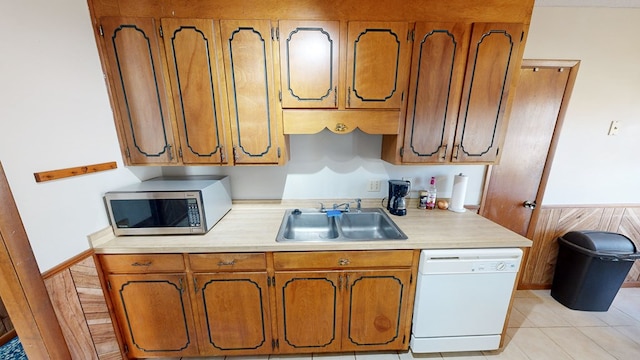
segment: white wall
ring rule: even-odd
[[[617,204],[640,203],[640,99],[640,8],[597,8],[535,7],[525,51],[525,59],[577,59],[581,61],[577,79],[562,131],[544,199],[544,204]],[[615,136],[606,135],[612,120],[620,121],[620,132]]]
[[[91,27],[87,5],[84,0],[60,0],[0,1],[0,45],[2,49],[0,57],[0,158],[41,271],[46,270],[88,249],[87,235],[105,227],[108,223],[100,195],[107,189],[139,181],[138,177],[147,177],[161,172],[157,169],[135,169],[136,175],[122,165],[110,108]],[[101,163],[117,161],[119,169],[42,183],[35,182],[33,173],[50,170]]]
[[[388,179],[412,178],[412,197],[416,197],[418,190],[427,188],[431,176],[435,176],[437,180],[438,193],[440,197],[451,197],[454,175],[462,172],[470,178],[464,204],[479,204],[483,181],[485,167],[480,165],[452,166],[441,165],[431,166],[395,166],[380,160],[382,136],[369,135],[357,130],[349,134],[339,135],[326,130],[318,134],[290,136],[291,158],[285,167],[190,167],[186,168],[165,167],[163,171],[164,175],[191,174],[222,174],[229,175],[232,181],[232,196],[236,199],[304,199],[363,198],[384,198],[388,191]],[[380,180],[381,187],[379,192],[367,192],[369,180]]]
[[[285,167],[238,167],[234,168],[194,167],[187,169],[144,167],[125,168],[121,160],[110,107],[97,53],[85,0],[25,0],[0,2],[0,42],[2,49],[0,60],[0,157],[41,270],[45,271],[89,248],[86,235],[108,226],[101,195],[107,190],[164,173],[183,171],[191,173],[223,173],[232,175],[234,198],[374,198],[384,196],[386,183],[380,193],[365,192],[368,179],[414,177],[416,188],[424,187],[429,176],[438,176],[440,196],[449,196],[453,174],[463,172],[471,177],[466,204],[478,204],[483,166],[394,166],[379,160],[381,138],[356,132],[348,135],[336,135],[326,132],[315,136],[291,136],[291,161]],[[547,200],[554,203],[640,202],[635,186],[640,183],[639,164],[633,155],[638,152],[638,109],[634,101],[639,98],[638,71],[633,63],[638,57],[639,12],[626,9],[611,10],[601,13],[590,9],[573,16],[570,10],[559,8],[536,9],[527,48],[527,57],[577,58],[583,61],[549,186]],[[117,160],[118,169],[43,183],[34,183],[34,172],[100,163]],[[616,137],[606,137],[608,122],[613,118],[623,121],[621,133]],[[608,36],[593,34],[592,23]],[[586,165],[576,165],[577,159],[589,161]],[[597,46],[587,40],[595,38],[600,42]],[[626,49],[612,45],[625,42]],[[569,21],[576,22],[570,30],[566,25]],[[624,192],[633,192],[635,196],[624,196]]]

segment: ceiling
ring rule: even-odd
[[[546,7],[601,7],[624,8],[636,8],[640,7],[640,0],[535,0],[535,6]]]

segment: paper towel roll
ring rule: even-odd
[[[465,212],[464,203],[468,181],[468,177],[461,173],[454,176],[454,180],[452,194],[449,206],[449,210],[456,212]]]

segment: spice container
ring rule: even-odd
[[[419,191],[419,196],[418,209],[426,209],[427,207],[428,195],[428,191],[424,190],[420,190],[422,191]]]

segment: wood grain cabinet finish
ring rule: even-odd
[[[405,127],[402,161],[409,163],[447,162],[451,156],[466,62],[465,58],[468,40],[468,26],[461,24],[416,23],[415,31]]]
[[[194,281],[195,300],[202,339],[202,351],[208,355],[236,355],[269,354],[272,350],[271,321],[269,307],[269,294],[267,281],[268,277],[266,271],[259,272],[201,273],[195,273],[193,277]]]
[[[408,35],[408,22],[368,22],[350,21],[348,25],[347,70],[347,108],[365,108],[400,109],[403,105],[411,51]]]
[[[511,81],[515,70],[519,68],[518,60],[520,43],[523,36],[523,24],[510,24],[486,23],[473,25],[464,84],[452,157],[452,162],[494,162],[498,159],[500,146],[503,141],[505,129],[504,118]]]
[[[112,98],[116,120],[125,159],[130,165],[149,164],[161,165],[177,163],[170,108],[163,70],[163,63],[156,22],[153,18],[104,17],[100,19],[101,37],[105,52],[108,71],[107,79],[111,85]]]
[[[477,23],[470,26],[465,24],[425,23],[418,22],[416,26],[411,69],[411,74],[403,140],[393,137],[386,137],[383,141],[383,160],[398,163],[495,163],[499,158],[499,149],[504,139],[505,125],[504,118],[514,70],[519,66],[520,45],[523,35],[523,24]]]
[[[419,252],[412,250],[386,250],[382,251],[347,251],[252,253],[98,255],[105,275],[113,310],[128,356],[132,358],[152,358],[156,357],[251,355],[386,350],[407,350],[411,323],[412,297],[415,291],[414,275]],[[144,268],[151,270],[143,274]]]
[[[303,271],[275,271],[278,336],[278,352],[286,353],[335,352],[341,350],[342,332],[342,290],[338,287],[343,275],[337,271],[315,271],[311,272]]]
[[[222,50],[220,44],[219,32],[216,28],[217,23],[212,20],[192,19],[161,19],[166,56],[180,141],[179,154],[184,164],[229,164],[228,155],[230,141],[226,102],[226,91],[222,64]]]
[[[229,102],[234,160],[235,164],[278,164],[281,154],[280,143],[284,141],[278,134],[276,110],[276,98],[274,86],[274,66],[271,22],[267,20],[222,20],[220,23]]]
[[[408,330],[405,326],[407,319],[411,314],[407,311],[409,302],[409,292],[411,280],[411,270],[407,269],[397,270],[371,270],[345,273],[344,290],[344,314],[342,351],[406,349],[408,342]]]
[[[272,340],[272,325],[270,308],[266,254],[262,253],[201,253],[203,254],[188,254],[189,266],[192,272],[194,297],[193,295],[194,307],[199,326],[201,353],[209,356],[218,355],[246,355],[267,354],[273,351]]]
[[[411,260],[413,251],[386,251],[376,252],[356,251],[350,252],[274,253],[275,281],[278,333],[278,351],[284,353],[389,350],[407,349],[410,326],[407,317],[412,313],[410,297],[412,282]],[[319,261],[313,261],[308,257],[316,255]],[[309,331],[309,323],[314,323],[313,331]],[[391,259],[391,265],[385,261],[388,255]],[[342,267],[346,270],[333,270]]]
[[[239,21],[227,20],[219,22],[210,19],[146,18],[102,17],[100,24],[114,98],[118,111],[116,118],[126,163],[130,165],[148,165],[209,164],[214,165],[277,164],[284,162],[281,147],[284,142],[284,136],[279,128],[274,85],[274,62],[270,20]]]
[[[108,275],[109,292],[114,306],[114,311],[121,329],[121,334],[126,344],[125,349],[129,357],[136,358],[183,356],[192,356],[198,354],[198,347],[194,322],[189,294],[187,288],[187,279],[185,274],[112,274]]]
[[[278,22],[280,50],[281,96],[283,108],[323,108],[334,109],[338,107],[338,87],[340,44],[340,21],[300,21],[282,20]]]

